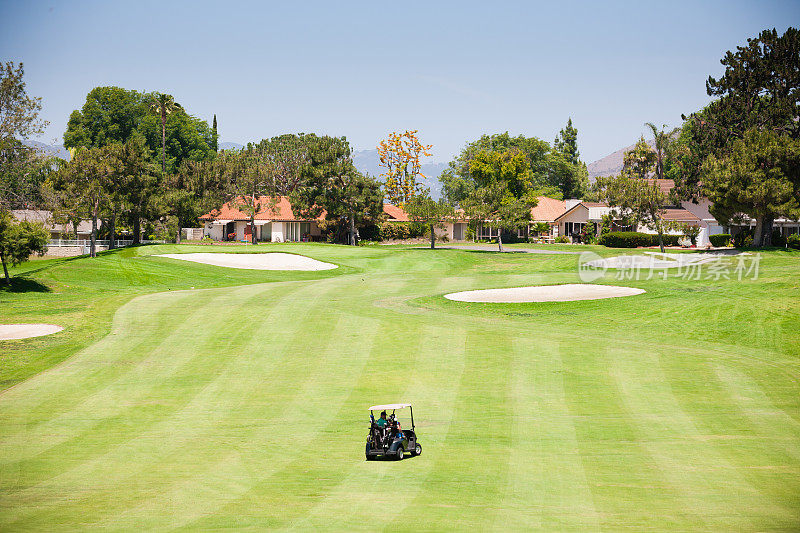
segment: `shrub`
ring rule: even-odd
[[[752,230],[743,230],[733,236],[733,243],[736,248],[740,248],[752,245]],[[749,244],[747,244],[746,240],[749,236]]]
[[[570,241],[568,237],[563,235],[561,235],[557,237],[556,236],[555,243],[569,243]]]
[[[682,229],[683,236],[687,238],[690,242],[692,246],[696,246],[697,242],[697,238],[699,235],[701,230],[699,226],[690,224],[684,224],[681,229]]]
[[[581,233],[581,241],[585,244],[592,244],[596,241],[597,237],[597,224],[593,222],[588,222],[590,223],[585,224]]]
[[[425,224],[417,222],[383,222],[380,226],[380,238],[383,240],[403,240],[420,237],[425,235],[427,229]]]
[[[731,245],[732,238],[730,234],[722,233],[724,234],[718,234],[709,236],[709,239],[712,246],[717,247],[727,247]]]
[[[610,232],[600,236],[598,243],[607,247],[622,248],[629,248],[658,246],[659,243],[658,234],[649,234],[638,232]],[[663,242],[665,246],[677,246],[680,236],[676,235],[663,235]]]
[[[359,229],[359,235],[361,240],[366,241],[377,241],[381,238],[379,225],[374,224],[367,224]]]
[[[795,233],[795,234],[790,235],[787,239],[787,245],[791,248],[800,250],[800,234]]]
[[[781,229],[774,229],[771,238],[771,242],[772,246],[784,247],[787,244],[786,239],[783,235]]]

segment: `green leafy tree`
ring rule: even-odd
[[[461,153],[440,176],[442,186],[443,196],[454,205],[459,205],[474,192],[475,182],[469,166],[477,153],[484,152],[498,152],[517,151],[524,154],[530,173],[530,183],[543,195],[559,198],[568,197],[580,197],[588,185],[588,173],[583,163],[576,164],[572,163],[572,157],[578,157],[577,144],[573,153],[569,149],[567,154],[552,148],[547,142],[535,137],[511,136],[507,133],[484,135],[464,148]]]
[[[422,223],[430,227],[430,245],[431,249],[435,248],[436,235],[435,230],[444,227],[444,222],[451,220],[456,216],[453,207],[444,198],[437,201],[431,198],[429,190],[425,189],[416,195],[406,205],[404,209],[413,221]]]
[[[102,211],[108,208],[116,185],[115,176],[121,166],[117,152],[119,145],[106,145],[101,148],[84,148],[75,150],[72,158],[58,173],[55,177],[56,184],[54,188],[73,201],[92,220],[92,229],[90,241],[90,257],[96,257],[96,247],[98,224]]]
[[[311,134],[303,137],[306,148],[305,164],[301,168],[302,185],[296,188],[291,195],[292,205],[297,207],[298,211],[306,216],[314,218],[325,212],[326,220],[332,222],[341,221],[347,224],[348,244],[356,245],[357,229],[365,224],[377,222],[382,214],[383,195],[380,183],[372,177],[362,175],[353,166],[350,146],[345,137],[318,136]]]
[[[768,246],[771,242],[771,234],[769,239],[765,237],[766,226],[771,228],[773,219],[784,216],[794,219],[800,218],[800,140],[771,131],[761,131],[752,129],[745,133],[744,138],[733,142],[725,155],[719,159],[711,154],[703,164],[704,186],[712,203],[711,211],[715,218],[722,220],[732,220],[740,213],[744,213],[756,219],[755,237],[761,237],[760,241],[754,240],[754,246]]]
[[[150,158],[150,153],[145,140],[142,136],[134,136],[118,147],[117,153],[120,164],[116,173],[116,181],[119,188],[116,193],[120,205],[133,229],[133,244],[139,243],[141,234],[141,222],[144,217],[153,218],[156,214],[154,199],[158,193],[159,187],[163,182]]]
[[[633,148],[624,155],[622,175],[603,178],[598,178],[597,183],[600,198],[612,206],[619,208],[615,216],[632,219],[634,225],[641,224],[655,231],[658,235],[660,251],[664,253],[663,234],[670,228],[663,217],[665,207],[673,202],[656,182],[648,178],[657,172],[659,161],[662,161],[661,172],[663,172],[664,153],[668,147],[668,141],[663,138],[665,134],[662,128],[660,132],[653,127],[656,134],[657,147],[661,148],[661,154],[647,143],[642,136]],[[662,137],[659,144],[659,135]]]
[[[632,149],[625,153],[623,160],[623,173],[629,177],[645,180],[654,172],[657,158],[656,152],[651,147],[645,140],[642,135]]]
[[[241,211],[247,215],[250,221],[251,235],[251,241],[253,245],[257,244],[257,234],[255,230],[255,216],[262,209],[272,207],[264,204],[262,197],[268,198],[267,202],[274,202],[275,190],[268,163],[262,151],[255,144],[250,143],[237,154],[229,168],[230,182],[230,201]]]
[[[635,224],[642,224],[656,231],[658,235],[660,251],[664,252],[663,236],[668,227],[663,217],[664,206],[668,203],[668,197],[654,181],[641,179],[638,175],[624,172],[618,176],[602,177],[598,178],[603,199],[610,205],[619,209],[614,216],[632,219]]]
[[[476,154],[470,163],[470,173],[475,182],[475,188],[471,195],[463,201],[463,207],[469,216],[498,230],[498,248],[502,253],[502,232],[526,226],[531,222],[531,210],[536,204],[536,194],[531,182],[531,174],[526,155],[517,149],[503,152],[480,151]]]
[[[24,145],[21,140],[33,135],[41,134],[48,123],[38,117],[42,106],[41,99],[27,95],[23,63],[7,62],[0,64],[0,252],[6,284],[11,284],[7,264],[15,265],[28,259],[31,253],[44,253],[49,235],[42,225],[29,222],[16,223],[11,216],[9,210],[16,207],[26,208],[31,206],[31,202],[39,199],[39,186],[48,161],[38,156],[34,150]]]
[[[38,117],[42,106],[40,98],[32,97],[27,94],[24,78],[24,68],[22,63],[16,64],[10,61],[5,63],[0,63],[0,211],[15,207],[26,207],[37,194],[42,168],[42,160],[33,149],[20,142],[32,135],[42,134],[48,123]]]
[[[8,211],[0,211],[0,262],[2,262],[5,285],[11,285],[11,278],[8,271],[8,263],[14,266],[28,260],[32,254],[37,253],[41,255],[45,253],[49,237],[49,233],[43,224],[27,221],[15,222]]]
[[[206,122],[193,117],[186,112],[174,112],[166,116],[165,128],[162,129],[161,115],[151,111],[151,105],[160,93],[146,93],[115,87],[96,87],[89,92],[81,109],[73,111],[70,116],[64,138],[64,147],[100,147],[112,143],[124,143],[137,134],[144,136],[150,154],[162,154],[162,148],[166,148],[166,173],[174,172],[185,159],[196,161],[213,159],[215,152],[213,148],[213,132]]]
[[[800,113],[800,31],[790,26],[781,36],[775,29],[762,31],[756,38],[748,39],[747,45],[727,52],[721,61],[726,70],[720,78],[709,77],[706,83],[707,95],[719,98],[713,101],[701,111],[686,118],[681,144],[683,148],[675,174],[678,189],[685,198],[697,199],[701,197],[716,198],[712,213],[723,224],[739,214],[747,214],[755,217],[758,231],[754,237],[754,246],[770,245],[774,217],[791,215],[739,200],[747,197],[759,203],[761,195],[744,194],[737,198],[736,192],[719,189],[733,179],[706,179],[705,170],[713,167],[718,178],[724,168],[733,169],[741,162],[745,150],[740,141],[761,136],[752,131],[769,132],[795,140],[800,139],[800,125],[797,119]],[[773,137],[765,137],[757,142],[756,152],[773,143]],[[790,164],[771,162],[772,169]],[[790,150],[777,150],[777,153],[789,154]],[[727,165],[718,163],[726,159],[732,159]],[[707,162],[711,156],[716,163]]]

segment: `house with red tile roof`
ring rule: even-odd
[[[325,219],[325,213],[314,219],[302,216],[295,213],[287,197],[271,197],[261,196],[257,200],[258,211],[254,218],[254,228],[250,222],[250,216],[242,211],[236,202],[230,202],[198,218],[203,225],[203,235],[219,241],[250,241],[254,230],[259,241],[274,242],[295,242],[320,239],[321,233],[318,223]]]
[[[463,209],[456,209],[457,218],[454,220],[450,219],[442,221],[442,227],[435,228],[438,237],[446,237],[450,241],[460,241],[465,240],[467,232],[467,220],[465,215]],[[399,207],[392,204],[384,203],[383,208],[384,213],[388,222],[408,222],[412,220],[409,214]]]

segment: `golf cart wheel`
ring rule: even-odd
[[[399,446],[396,452],[397,453],[396,458],[398,460],[402,460],[404,457],[404,450],[402,446]]]
[[[417,442],[414,449],[411,453],[412,456],[417,456],[421,455],[422,451],[422,448],[420,444],[418,443]]]

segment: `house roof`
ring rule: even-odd
[[[669,208],[662,211],[662,216],[664,220],[681,222],[686,222],[697,223],[701,221],[697,216],[690,212],[684,209],[673,208]]]
[[[301,221],[324,220],[325,216],[324,211],[315,219],[295,214],[289,201],[286,197],[278,197],[274,198],[265,196],[260,196],[256,202],[259,208],[254,220],[282,221]],[[250,220],[250,216],[243,212],[236,206],[235,202],[227,202],[219,209],[215,209],[201,216],[199,220],[223,220],[236,221],[234,220],[246,221]]]
[[[602,208],[609,207],[606,203],[596,202],[584,202],[582,201],[577,204],[571,208],[555,218],[554,221],[558,221],[565,216],[579,208],[583,208],[588,210],[590,208]]]
[[[389,221],[409,221],[410,219],[408,214],[401,208],[392,204],[384,203],[383,208],[384,213],[387,214]]]
[[[558,200],[544,196],[539,196],[537,199],[537,205],[531,209],[531,219],[537,222],[552,222],[562,214],[566,212],[566,202],[563,200]]]
[[[653,184],[655,183],[659,188],[663,194],[668,195],[675,186],[674,180],[668,179],[647,179],[648,183]]]

